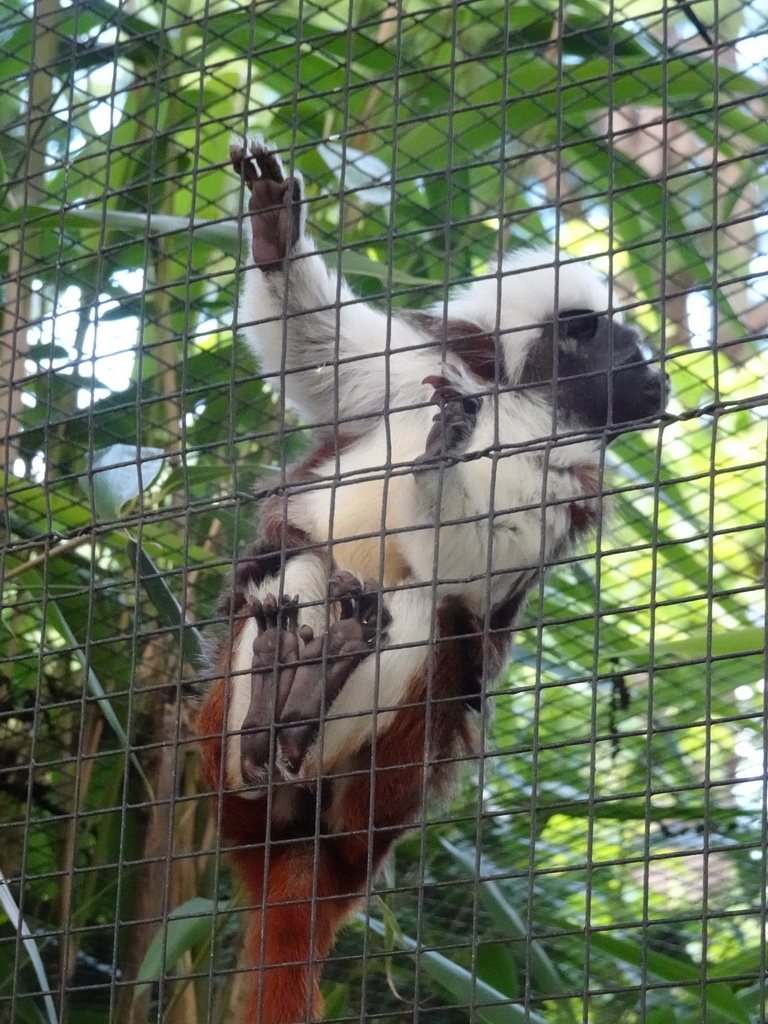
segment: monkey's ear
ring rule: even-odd
[[[587,343],[593,341],[598,330],[599,318],[597,314],[588,310],[570,310],[561,312],[558,318],[558,336],[575,340],[578,343]]]

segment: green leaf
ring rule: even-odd
[[[518,982],[518,975],[520,971],[520,966],[512,954],[509,945],[504,942],[484,942],[477,949],[475,960],[475,967],[477,975],[482,981],[499,991],[504,993],[510,1000],[517,1001],[521,998],[520,986]]]
[[[116,444],[94,452],[89,476],[81,480],[87,492],[86,483],[90,482],[97,516],[103,519],[118,519],[125,505],[139,496],[153,481],[162,469],[164,450],[157,448],[143,447],[137,449],[134,445]]]
[[[10,890],[7,880],[0,870],[0,907],[4,910],[14,929],[20,937],[22,947],[28,955],[43,994],[43,999],[46,1011],[50,1024],[56,1024],[58,1018],[51,995],[53,989],[48,980],[43,962],[37,944],[26,922],[22,917],[20,909]],[[14,966],[14,974],[18,969],[18,962]]]
[[[502,74],[465,97],[465,104],[457,112],[440,112],[402,130],[397,149],[422,165],[443,169],[449,162],[452,149],[465,156],[483,151],[498,138],[498,126],[490,111],[506,110],[506,129],[515,137],[531,129],[561,146],[583,141],[584,132],[597,112],[627,105],[666,103],[672,116],[685,116],[691,103],[715,105],[713,82],[717,82],[721,124],[727,124],[730,112],[723,107],[727,96],[737,100],[761,94],[762,84],[747,75],[724,71],[695,57],[677,58],[649,64],[646,57],[639,61],[625,60],[618,66],[607,57],[591,60],[569,69],[566,83],[560,82],[561,70],[543,57],[517,62],[507,77]],[[742,117],[739,129],[759,146],[768,145],[768,124],[755,117],[745,124]],[[559,115],[567,109],[567,120]]]
[[[179,627],[181,654],[183,661],[197,670],[202,661],[204,646],[202,636],[194,625],[186,619],[181,606],[166,584],[162,574],[148,555],[134,540],[129,538],[127,546],[131,562],[155,608],[162,623],[168,627]]]
[[[335,983],[323,987],[324,1016],[330,1020],[351,1017],[350,994],[350,985],[343,983]]]
[[[90,524],[91,520],[90,510],[82,503],[81,497],[77,502],[73,501],[72,489],[63,481],[46,481],[45,485],[35,484],[10,474],[6,476],[0,474],[0,485],[10,502],[14,512],[14,517],[33,529],[25,529],[24,534],[28,536],[46,532],[51,529],[65,533],[71,530],[78,530]]]
[[[547,1024],[545,1018],[533,1011],[509,1002],[508,997],[436,951],[424,950],[419,943],[405,935],[399,935],[399,942],[406,949],[417,952],[420,970],[429,976],[455,999],[458,1005],[472,1008],[474,1018],[489,1024]],[[382,937],[388,933],[383,924],[375,919],[361,917],[362,922],[371,930]]]
[[[654,663],[703,660],[709,657],[721,658],[748,655],[762,655],[765,649],[765,629],[761,626],[748,627],[726,630],[721,630],[713,626],[712,630],[702,629],[689,632],[687,637],[676,640],[656,643],[653,648]],[[622,651],[621,657],[638,665],[647,665],[649,657],[649,650],[646,646]]]
[[[149,799],[154,799],[152,787],[144,772],[136,754],[131,750],[128,736],[111,704],[111,697],[107,694],[89,663],[88,659],[75,637],[57,602],[50,599],[45,606],[54,620],[57,628],[72,649],[71,653],[81,665],[85,673],[88,690],[97,700],[98,708],[129,757],[144,785]]]
[[[161,980],[165,973],[172,970],[181,957],[192,948],[212,936],[213,924],[218,911],[226,909],[227,904],[196,896],[170,912],[166,926],[160,927],[153,937],[143,959],[135,980],[140,984],[136,989],[135,996],[146,990],[145,985],[152,982]]]
[[[481,863],[481,878],[477,878],[477,866],[475,857],[458,848],[445,839],[441,839],[442,845],[455,861],[464,867],[477,886],[483,905],[504,934],[524,941],[530,950],[530,966],[534,987],[544,996],[562,994],[566,991],[566,987],[554,965],[539,941],[531,938],[531,930],[516,909],[508,902],[497,884],[482,877],[484,873]]]
[[[691,992],[690,982],[700,984],[707,970],[689,964],[653,950],[632,940],[619,938],[601,931],[593,931],[588,936],[587,943],[615,958],[669,982],[686,983],[686,991]],[[730,987],[724,983],[703,981],[703,1001],[709,1010],[717,1011],[735,1024],[750,1024],[750,1015],[743,1007]]]

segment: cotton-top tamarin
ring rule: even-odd
[[[231,627],[218,641],[217,677],[199,717],[207,783],[219,799],[222,831],[252,906],[246,952],[255,972],[245,1021],[287,1024],[321,1017],[318,973],[340,924],[366,891],[392,844],[422,814],[425,796],[446,786],[456,760],[471,754],[486,690],[504,666],[522,607],[548,566],[558,561],[600,516],[600,455],[607,440],[661,414],[666,400],[667,380],[642,353],[636,333],[610,313],[610,290],[584,263],[557,260],[545,250],[516,254],[427,313],[385,314],[362,302],[324,263],[304,229],[306,210],[300,175],[287,176],[272,149],[255,140],[231,150],[232,163],[250,191],[253,265],[246,273],[241,309],[247,341],[292,406],[315,429],[315,449],[260,506],[260,540],[237,558],[229,600]]]

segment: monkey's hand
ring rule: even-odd
[[[302,232],[302,181],[299,175],[286,177],[281,162],[275,153],[259,141],[250,140],[246,147],[237,145],[230,146],[230,158],[235,171],[241,175],[251,194],[249,204],[252,227],[252,250],[255,264],[265,271],[280,270],[284,261],[298,241]]]
[[[447,460],[455,459],[465,453],[469,439],[474,430],[482,400],[479,396],[463,394],[444,377],[434,376],[425,378],[423,383],[432,385],[435,389],[431,401],[440,408],[433,420],[433,425],[427,437],[424,453],[416,459],[414,470],[420,472],[435,468]]]
[[[330,624],[323,636],[315,637],[307,625],[297,630],[298,596],[292,600],[285,598],[280,606],[272,595],[252,604],[259,631],[253,646],[250,707],[242,725],[241,750],[241,773],[247,782],[262,781],[271,759],[273,741],[276,745],[274,763],[283,774],[291,776],[299,771],[305,755],[317,732],[323,715],[359,663],[373,650],[375,639],[385,640],[390,617],[384,606],[379,608],[379,591],[375,582],[368,579],[361,581],[351,573],[339,572],[331,579],[329,587],[330,599],[340,605],[340,618]],[[299,639],[304,641],[303,651],[299,651]]]

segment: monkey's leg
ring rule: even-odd
[[[327,828],[330,860],[338,869],[343,893],[363,892],[367,878],[376,872],[393,842],[422,815],[425,791],[439,791],[451,781],[457,760],[474,748],[474,734],[465,694],[471,696],[482,668],[480,660],[481,635],[478,622],[457,600],[449,600],[436,609],[438,634],[407,681],[400,704],[376,737],[347,762],[333,786],[331,803],[322,809]],[[462,633],[454,638],[442,632],[456,628]],[[393,618],[393,637],[398,617]]]
[[[337,861],[335,840],[278,844],[271,852],[265,876],[254,876],[258,885],[250,889],[254,902],[263,904],[252,916],[247,943],[250,960],[258,968],[248,1004],[250,1019],[265,1024],[281,1024],[322,1019],[319,975],[338,929],[358,901],[363,879],[356,875],[351,886],[345,871],[348,862]],[[373,580],[360,580],[350,572],[339,572],[329,582],[329,600],[339,606],[339,616],[322,635],[307,641],[297,665],[280,667],[273,697],[279,722],[277,735],[282,756],[296,773],[322,721],[323,713],[343,687],[356,667],[372,652],[376,640],[384,642],[391,615],[380,601],[379,589]],[[288,640],[284,647],[274,635],[274,600],[269,602],[269,621],[254,645],[254,666],[266,665],[265,672],[274,672],[275,653],[284,652],[295,659],[298,648],[295,629],[296,613],[288,601],[282,607]],[[247,885],[250,879],[247,863],[241,873]],[[367,861],[357,856],[355,867]],[[254,678],[263,674],[255,668]]]
[[[230,157],[234,168],[242,177],[251,193],[249,204],[252,227],[252,249],[255,264],[265,271],[280,270],[285,259],[297,243],[302,233],[301,213],[302,183],[299,176],[286,176],[279,158],[274,152],[259,142],[251,140],[247,147],[231,146]]]

